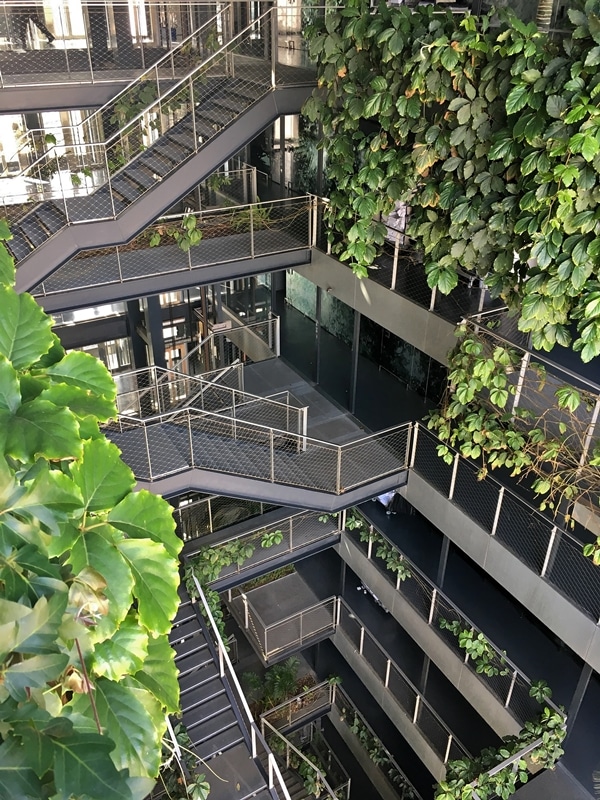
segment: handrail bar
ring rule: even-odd
[[[391,426],[376,433],[341,444],[337,444],[317,439],[298,433],[283,430],[248,421],[236,421],[236,425],[244,425],[270,432],[285,437],[296,437],[303,442],[309,442],[326,449],[343,451],[374,437],[381,437],[395,431],[405,430],[410,431],[416,423],[410,421]],[[200,410],[186,407],[169,413],[156,415],[142,419],[134,416],[123,416],[127,422],[134,422],[143,427],[148,424],[161,423],[167,421],[178,415],[186,415],[193,411],[197,417],[210,416],[225,420],[233,421],[234,419],[214,412]]]
[[[249,707],[247,701],[219,632],[218,628],[201,586],[196,576],[192,572],[192,576],[198,597],[203,606],[203,612],[208,620],[214,638],[230,682],[235,690],[236,700],[246,719],[246,723],[250,730],[253,740],[258,739],[268,755],[271,766],[286,800],[292,800],[277,764],[269,747],[253,717]],[[251,757],[256,758],[254,751]]]
[[[327,687],[329,688],[329,704],[333,705],[331,694],[332,688],[330,682],[326,680],[317,684],[302,692],[295,695],[273,707],[261,713],[260,718],[261,722],[265,718],[285,708],[291,704],[298,701],[305,696]]]

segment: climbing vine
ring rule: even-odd
[[[600,5],[598,0],[567,10],[573,34],[554,39],[509,14],[492,28],[489,17],[441,13],[433,6],[389,6],[382,1],[373,16],[367,0],[352,0],[313,22],[307,32],[311,54],[318,64],[318,87],[303,109],[308,118],[322,122],[328,152],[329,176],[334,184],[327,213],[333,250],[362,277],[373,264],[386,232],[377,215],[389,212],[399,200],[412,207],[409,232],[422,256],[429,285],[446,294],[456,286],[459,267],[482,277],[492,292],[520,313],[519,329],[531,333],[534,347],[549,350],[557,343],[573,347],[585,362],[600,354],[600,208],[597,191],[600,165]]]
[[[17,294],[14,288],[14,263],[0,243],[0,618],[0,794],[4,797],[87,797],[93,800],[142,800],[153,787],[159,768],[167,712],[177,712],[179,691],[173,653],[167,638],[178,604],[178,555],[183,543],[177,538],[170,506],[161,498],[146,491],[134,492],[135,478],[116,447],[101,433],[98,425],[115,416],[116,389],[108,370],[96,359],[80,351],[66,354],[51,328],[52,321],[28,294]],[[5,222],[1,222],[0,240],[11,238]]]

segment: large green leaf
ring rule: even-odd
[[[94,683],[95,687],[94,698],[99,719],[102,727],[117,745],[111,756],[118,769],[127,769],[132,776],[153,776],[157,774],[160,762],[160,739],[157,729],[161,729],[164,716],[161,706],[146,690],[133,688],[124,682],[119,683],[103,678],[98,678]],[[80,694],[71,701],[70,707],[76,712],[91,716],[92,712],[88,695]]]
[[[78,416],[92,415],[104,422],[116,415],[114,402],[103,396],[82,388],[73,385],[59,384],[54,384],[42,393],[41,397],[59,406],[67,407]]]
[[[27,515],[35,518],[41,522],[54,534],[58,534],[60,520],[64,518],[67,513],[82,507],[82,500],[80,492],[68,475],[56,470],[50,470],[47,464],[41,464],[33,480],[29,482],[24,486],[16,488],[6,499],[4,505],[5,513],[16,513],[21,516]]]
[[[10,287],[0,286],[0,353],[13,363],[14,368],[19,369],[30,366],[49,350],[53,343],[53,336],[51,330],[52,321],[29,294],[17,294],[15,290]]]
[[[104,800],[131,800],[131,794],[124,773],[117,771],[110,754],[116,746],[109,736],[95,733],[83,733],[74,731],[70,737],[53,737],[54,751],[54,775],[57,792],[56,800],[68,800],[72,797],[100,798]]]
[[[4,356],[0,356],[0,408],[4,409],[12,413],[16,411],[21,402],[21,396],[18,375],[16,371],[12,365]]]
[[[133,575],[126,561],[116,547],[109,526],[81,533],[74,542],[68,559],[77,575],[87,566],[92,567],[108,581],[104,594],[109,602],[108,614],[101,619],[94,632],[95,638],[101,640],[111,636],[125,618],[130,608],[134,583]]]
[[[19,739],[10,734],[0,746],[0,797],[13,800],[19,799],[24,800],[38,800],[42,795],[42,790],[40,782],[31,766],[31,759]]]
[[[18,701],[23,701],[27,699],[29,689],[34,688],[44,687],[59,676],[68,664],[69,659],[68,655],[57,653],[37,655],[14,664],[4,672],[4,685],[11,696]]]
[[[138,610],[141,623],[151,631],[164,634],[170,630],[171,622],[177,611],[179,600],[177,589],[179,582],[178,564],[168,554],[163,545],[148,539],[130,539],[119,542],[117,546],[129,565],[135,580],[134,593],[138,601]]]
[[[135,480],[130,469],[121,459],[119,449],[112,443],[105,439],[97,439],[86,443],[83,447],[83,458],[80,462],[73,465],[71,471],[75,482],[81,490],[86,510],[91,511],[105,510],[114,507],[134,486]]]
[[[104,364],[94,357],[87,353],[76,351],[68,354],[60,361],[47,369],[47,373],[59,382],[74,386],[91,393],[114,401],[116,394],[116,387],[113,379]]]
[[[127,495],[108,515],[108,521],[116,528],[122,531],[132,538],[150,538],[163,544],[173,558],[177,558],[183,546],[183,542],[175,533],[175,524],[171,506],[160,497],[145,490]]]
[[[177,670],[174,662],[175,652],[169,643],[167,635],[165,634],[155,638],[151,638],[148,643],[148,654],[141,670],[134,675],[135,679],[146,687],[153,694],[169,713],[176,713],[179,708],[179,684],[177,678]]]
[[[136,616],[130,615],[120,625],[112,637],[96,645],[93,654],[93,670],[95,674],[107,677],[112,680],[117,681],[127,674],[133,674],[141,669],[148,652],[148,634],[140,626]]]
[[[77,458],[81,455],[82,445],[79,438],[77,421],[73,414],[66,409],[57,407],[45,400],[36,398],[21,405],[10,419],[4,448],[7,455],[24,462],[32,461],[40,456],[49,459]]]
[[[8,251],[4,245],[0,245],[0,285],[8,287],[12,287],[14,285],[15,277],[14,259],[10,255]],[[0,220],[0,224],[4,223],[5,224],[3,220]]]
[[[15,620],[0,625],[0,656],[3,660],[9,652],[15,652],[26,654],[40,654],[56,652],[58,631],[67,605],[67,592],[55,593],[48,599],[44,597],[40,598],[31,610],[25,607],[26,613]]]

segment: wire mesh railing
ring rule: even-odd
[[[119,375],[119,383],[131,387],[125,391],[118,391],[116,402],[120,416],[142,419],[168,413],[184,406],[196,410],[224,414],[232,419],[255,423],[276,425],[280,430],[300,434],[306,431],[307,407],[299,408],[284,402],[285,396],[278,400],[251,394],[219,383],[220,372],[212,380],[197,376],[193,377],[170,370],[154,366]]]
[[[475,465],[450,447],[454,454],[453,463],[448,465],[437,455],[437,447],[443,443],[430,431],[418,423],[413,439],[414,457],[412,468],[434,488],[450,500],[489,534],[498,540],[523,563],[596,621],[600,621],[600,571],[591,560],[583,555],[582,542],[491,476],[481,478]]]
[[[265,712],[260,715],[261,732],[266,736],[264,723],[268,723],[273,728],[284,734],[287,729],[301,725],[307,720],[326,715],[332,707],[334,701],[336,688],[327,681],[323,681],[297,694]]]
[[[505,708],[509,710],[518,722],[522,725],[536,717],[540,712],[542,705],[531,695],[532,685],[530,678],[523,673],[504,651],[485,636],[480,628],[473,623],[402,551],[392,540],[368,521],[355,509],[353,513],[363,519],[363,535],[346,532],[350,539],[369,560],[376,564],[382,576],[407,602],[427,625],[439,635],[454,653],[481,681]],[[393,573],[387,568],[385,560],[377,554],[378,545],[383,541],[387,552],[392,551],[398,554],[405,568],[402,572]],[[480,640],[484,646],[482,653],[472,658],[466,649],[460,646],[459,637],[466,634],[472,640]],[[561,710],[546,698],[543,702],[562,714]]]
[[[226,677],[230,686],[238,708],[239,716],[249,738],[250,746],[250,755],[257,764],[263,759],[267,761],[267,777],[269,789],[275,789],[283,800],[291,800],[290,796],[274,756],[253,717],[221,636],[201,586],[195,576],[193,578],[199,603],[202,607],[202,613],[208,624],[209,629],[217,649],[219,674],[222,678]]]
[[[119,2],[83,2],[74,4],[64,0],[37,6],[23,0],[3,0],[0,6],[0,87],[129,81],[136,73],[149,73],[154,65],[161,65],[163,74],[177,75],[183,68],[187,71],[221,33],[223,23],[206,24],[215,10],[205,3],[195,2],[169,3],[145,2],[143,6]]]
[[[343,689],[337,686],[334,703],[338,718],[345,725],[361,747],[365,748],[369,756],[369,763],[377,768],[400,800],[422,800],[421,795],[412,784],[394,757],[381,741],[367,721]]]
[[[267,570],[274,561],[280,562],[287,556],[292,557],[302,549],[313,546],[325,541],[331,542],[334,536],[339,540],[340,532],[339,523],[335,520],[331,521],[327,514],[324,520],[319,512],[299,512],[268,525],[262,524],[237,536],[211,545],[211,550],[218,552],[220,548],[229,546],[232,542],[242,542],[250,544],[253,548],[252,553],[241,563],[235,562],[223,568],[214,582],[217,587],[221,582],[235,578],[241,578],[249,570]]]
[[[428,742],[432,749],[443,764],[455,757],[468,757],[469,753],[416,687],[379,643],[345,600],[340,599],[340,614],[338,627],[352,643],[357,654],[377,677],[387,691],[389,699],[395,701],[412,724]]]
[[[283,750],[286,766],[289,769],[297,764],[298,768],[302,765],[307,768],[312,777],[313,796],[323,796],[328,797],[332,800],[337,800],[341,797],[347,797],[346,793],[339,795],[339,787],[333,788],[327,780],[325,773],[306,755],[276,728],[266,720],[261,720],[265,736],[269,736],[270,745],[274,749]]]
[[[18,175],[17,191],[5,196],[3,201],[6,218],[11,224],[29,210],[39,210],[44,202],[48,213],[48,201],[53,201],[52,210],[61,215],[62,226],[57,220],[52,233],[69,224],[114,218],[182,164],[242,112],[275,86],[275,62],[256,47],[258,33],[264,28],[271,30],[275,9],[269,9],[237,34],[154,101],[103,141],[81,141],[66,152],[59,145],[53,145]]]
[[[233,416],[188,407],[179,410],[142,419],[124,416],[105,426],[106,435],[121,448],[124,459],[139,480],[152,481],[191,469],[202,469],[253,478],[267,482],[285,484],[338,495],[346,491],[392,475],[399,477],[407,466],[411,423],[405,423],[341,445],[334,444],[293,432],[239,419]],[[283,413],[287,414],[287,406],[280,404]]]
[[[199,541],[200,547],[202,538],[210,534],[215,533],[237,523],[259,517],[276,508],[273,504],[242,498],[235,498],[219,495],[208,495],[190,499],[186,498],[171,500],[172,503],[176,503],[173,513],[176,523],[177,534],[185,542]]]
[[[183,218],[181,214],[164,218],[124,245],[83,251],[60,267],[33,290],[34,296],[46,296],[89,288],[129,282],[159,276],[173,276],[173,283],[180,286],[181,274],[206,267],[306,249],[310,246],[309,229],[312,206],[316,201],[308,196],[188,213],[185,218],[196,218],[196,228],[202,235],[200,242],[182,251],[171,234],[180,229]]]
[[[338,597],[332,596],[275,621],[265,622],[252,601],[252,591],[246,593],[241,588],[227,590],[227,604],[232,614],[262,655],[265,662],[288,650],[299,650],[314,642],[318,638],[325,638],[335,632],[338,615]],[[275,587],[276,581],[270,585]]]

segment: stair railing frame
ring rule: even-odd
[[[238,679],[201,586],[195,575],[192,575],[197,594],[210,628],[216,646],[219,652],[219,659],[222,664],[223,673],[230,683],[241,713],[242,718],[251,738],[251,755],[255,762],[258,757],[258,743],[268,755],[268,767],[269,789],[275,788],[275,783],[279,784],[284,800],[291,800],[290,796],[274,756],[267,744],[256,722],[253,717]]]
[[[286,745],[286,764],[289,770],[289,751],[292,750],[312,769],[319,779],[328,795],[331,800],[339,800],[331,787],[327,781],[325,776],[318,767],[282,734],[267,721],[261,718],[261,724],[265,724],[271,731],[271,733],[283,740]]]

